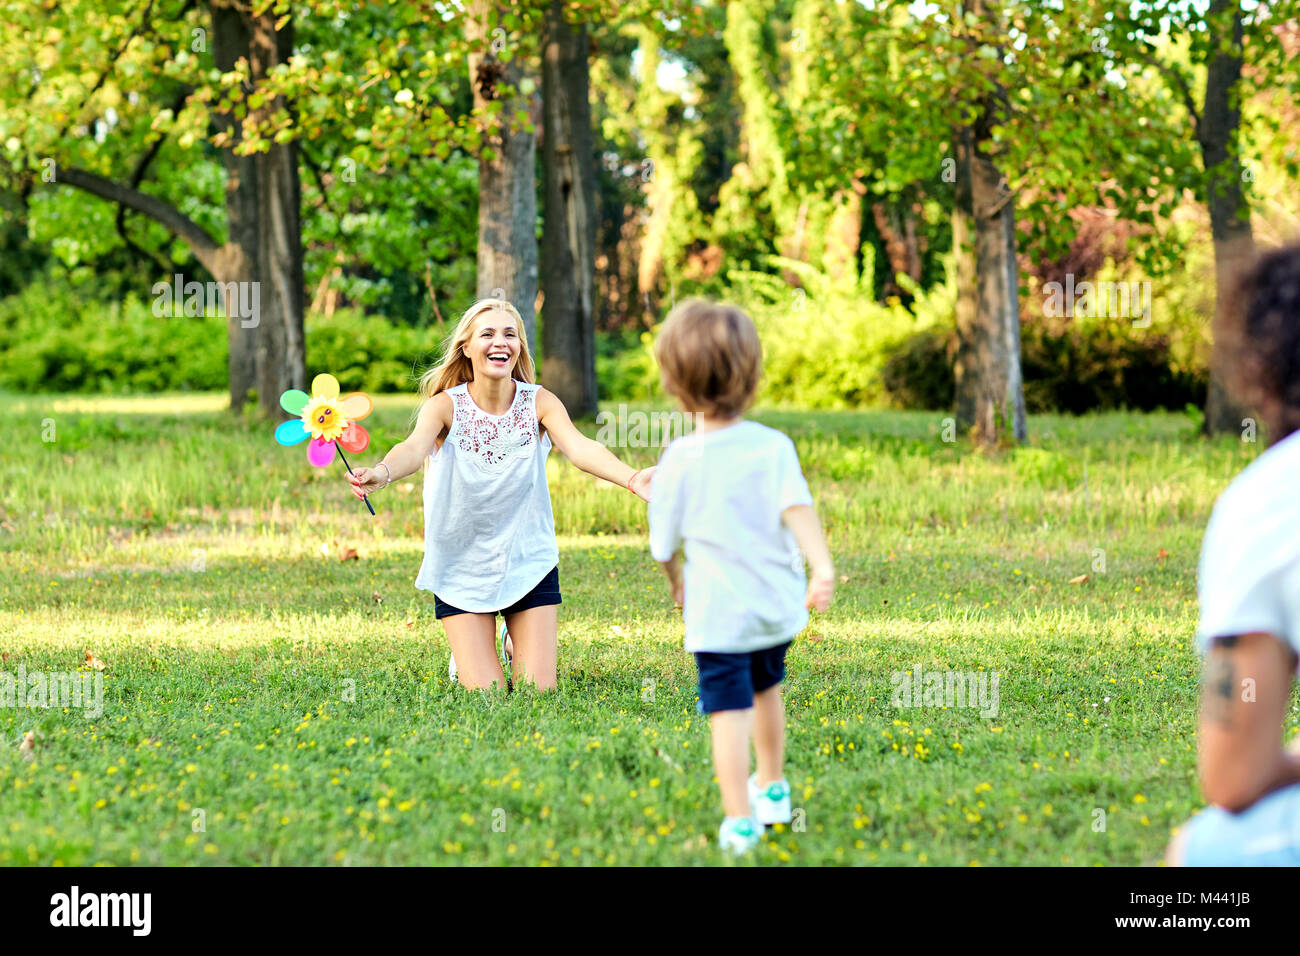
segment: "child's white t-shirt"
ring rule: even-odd
[[[665,451],[652,478],[649,514],[651,552],[656,561],[668,561],[680,547],[685,553],[684,592],[685,647],[688,651],[749,652],[784,644],[807,625],[805,568],[794,537],[781,521],[782,511],[792,506],[813,504],[792,440],[780,432],[752,421],[743,421],[716,431],[690,434],[674,440]]]
[[[1215,638],[1253,633],[1271,633],[1300,653],[1300,432],[1295,432],[1270,447],[1236,477],[1217,500],[1203,540],[1198,576],[1200,612],[1197,641],[1204,651]]]

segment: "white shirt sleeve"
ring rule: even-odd
[[[1288,631],[1277,589],[1277,575],[1270,575],[1263,578],[1249,579],[1242,575],[1218,576],[1204,584],[1201,590],[1200,602],[1201,608],[1197,637],[1202,650],[1206,650],[1215,639],[1252,633],[1270,633],[1283,640]]]
[[[812,505],[813,501],[809,488],[801,469],[794,443],[787,437],[783,436],[784,440],[780,442],[778,454],[779,498],[779,510],[783,512],[787,508],[798,505]]]
[[[683,542],[681,525],[683,511],[681,482],[674,466],[671,448],[666,450],[651,480],[651,499],[648,506],[649,533],[651,554],[656,561],[667,562],[678,550]]]
[[[1198,575],[1199,620],[1196,637],[1201,650],[1207,650],[1215,639],[1252,633],[1270,633],[1293,647],[1297,646],[1300,604],[1294,589],[1300,570],[1293,533],[1286,523],[1271,524],[1250,513],[1251,497],[1242,494],[1243,489],[1231,489],[1217,504],[1203,540]]]

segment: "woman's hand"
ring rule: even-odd
[[[652,466],[637,472],[630,484],[630,489],[644,501],[650,502],[650,489],[651,479],[655,471],[657,466]]]
[[[364,468],[355,468],[352,472],[346,474],[347,480],[353,485],[353,493],[359,498],[365,497],[382,488],[387,484],[386,476],[383,470]]]

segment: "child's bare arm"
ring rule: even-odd
[[[805,602],[806,607],[824,612],[828,609],[834,591],[834,567],[821,525],[813,508],[808,505],[794,505],[782,511],[782,521],[793,533],[799,548],[809,565],[810,573]]]
[[[679,607],[683,606],[684,600],[684,590],[680,551],[673,555],[669,561],[659,562],[669,580],[670,590],[675,605]]]
[[[415,473],[435,447],[437,437],[449,426],[451,417],[451,400],[445,391],[432,398],[422,407],[416,424],[407,438],[393,447],[383,459],[383,467],[357,468],[347,477],[358,497],[369,494],[386,486],[389,480],[396,480]]]

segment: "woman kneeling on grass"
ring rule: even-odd
[[[1170,848],[1169,862],[1175,865],[1300,865],[1300,753],[1295,745],[1283,749],[1283,724],[1300,646],[1300,245],[1265,253],[1245,272],[1216,333],[1216,347],[1231,390],[1260,414],[1272,444],[1229,485],[1216,504],[1203,541],[1198,580],[1200,615],[1197,639],[1207,656],[1199,731],[1201,785],[1211,804],[1181,829]]]
[[[360,497],[416,472],[431,457],[424,484],[426,550],[415,587],[434,592],[436,617],[443,621],[452,653],[452,672],[466,688],[483,688],[507,682],[495,645],[496,615],[502,614],[513,652],[506,655],[515,680],[531,682],[543,691],[556,688],[557,651],[558,553],[545,465],[552,441],[570,461],[585,472],[626,487],[648,501],[652,468],[637,472],[619,461],[607,448],[577,431],[559,398],[534,383],[535,372],[518,311],[503,299],[482,299],[465,312],[448,342],[443,361],[423,375],[419,387],[424,399],[410,436],[396,445],[374,469],[360,468],[347,477]]]

